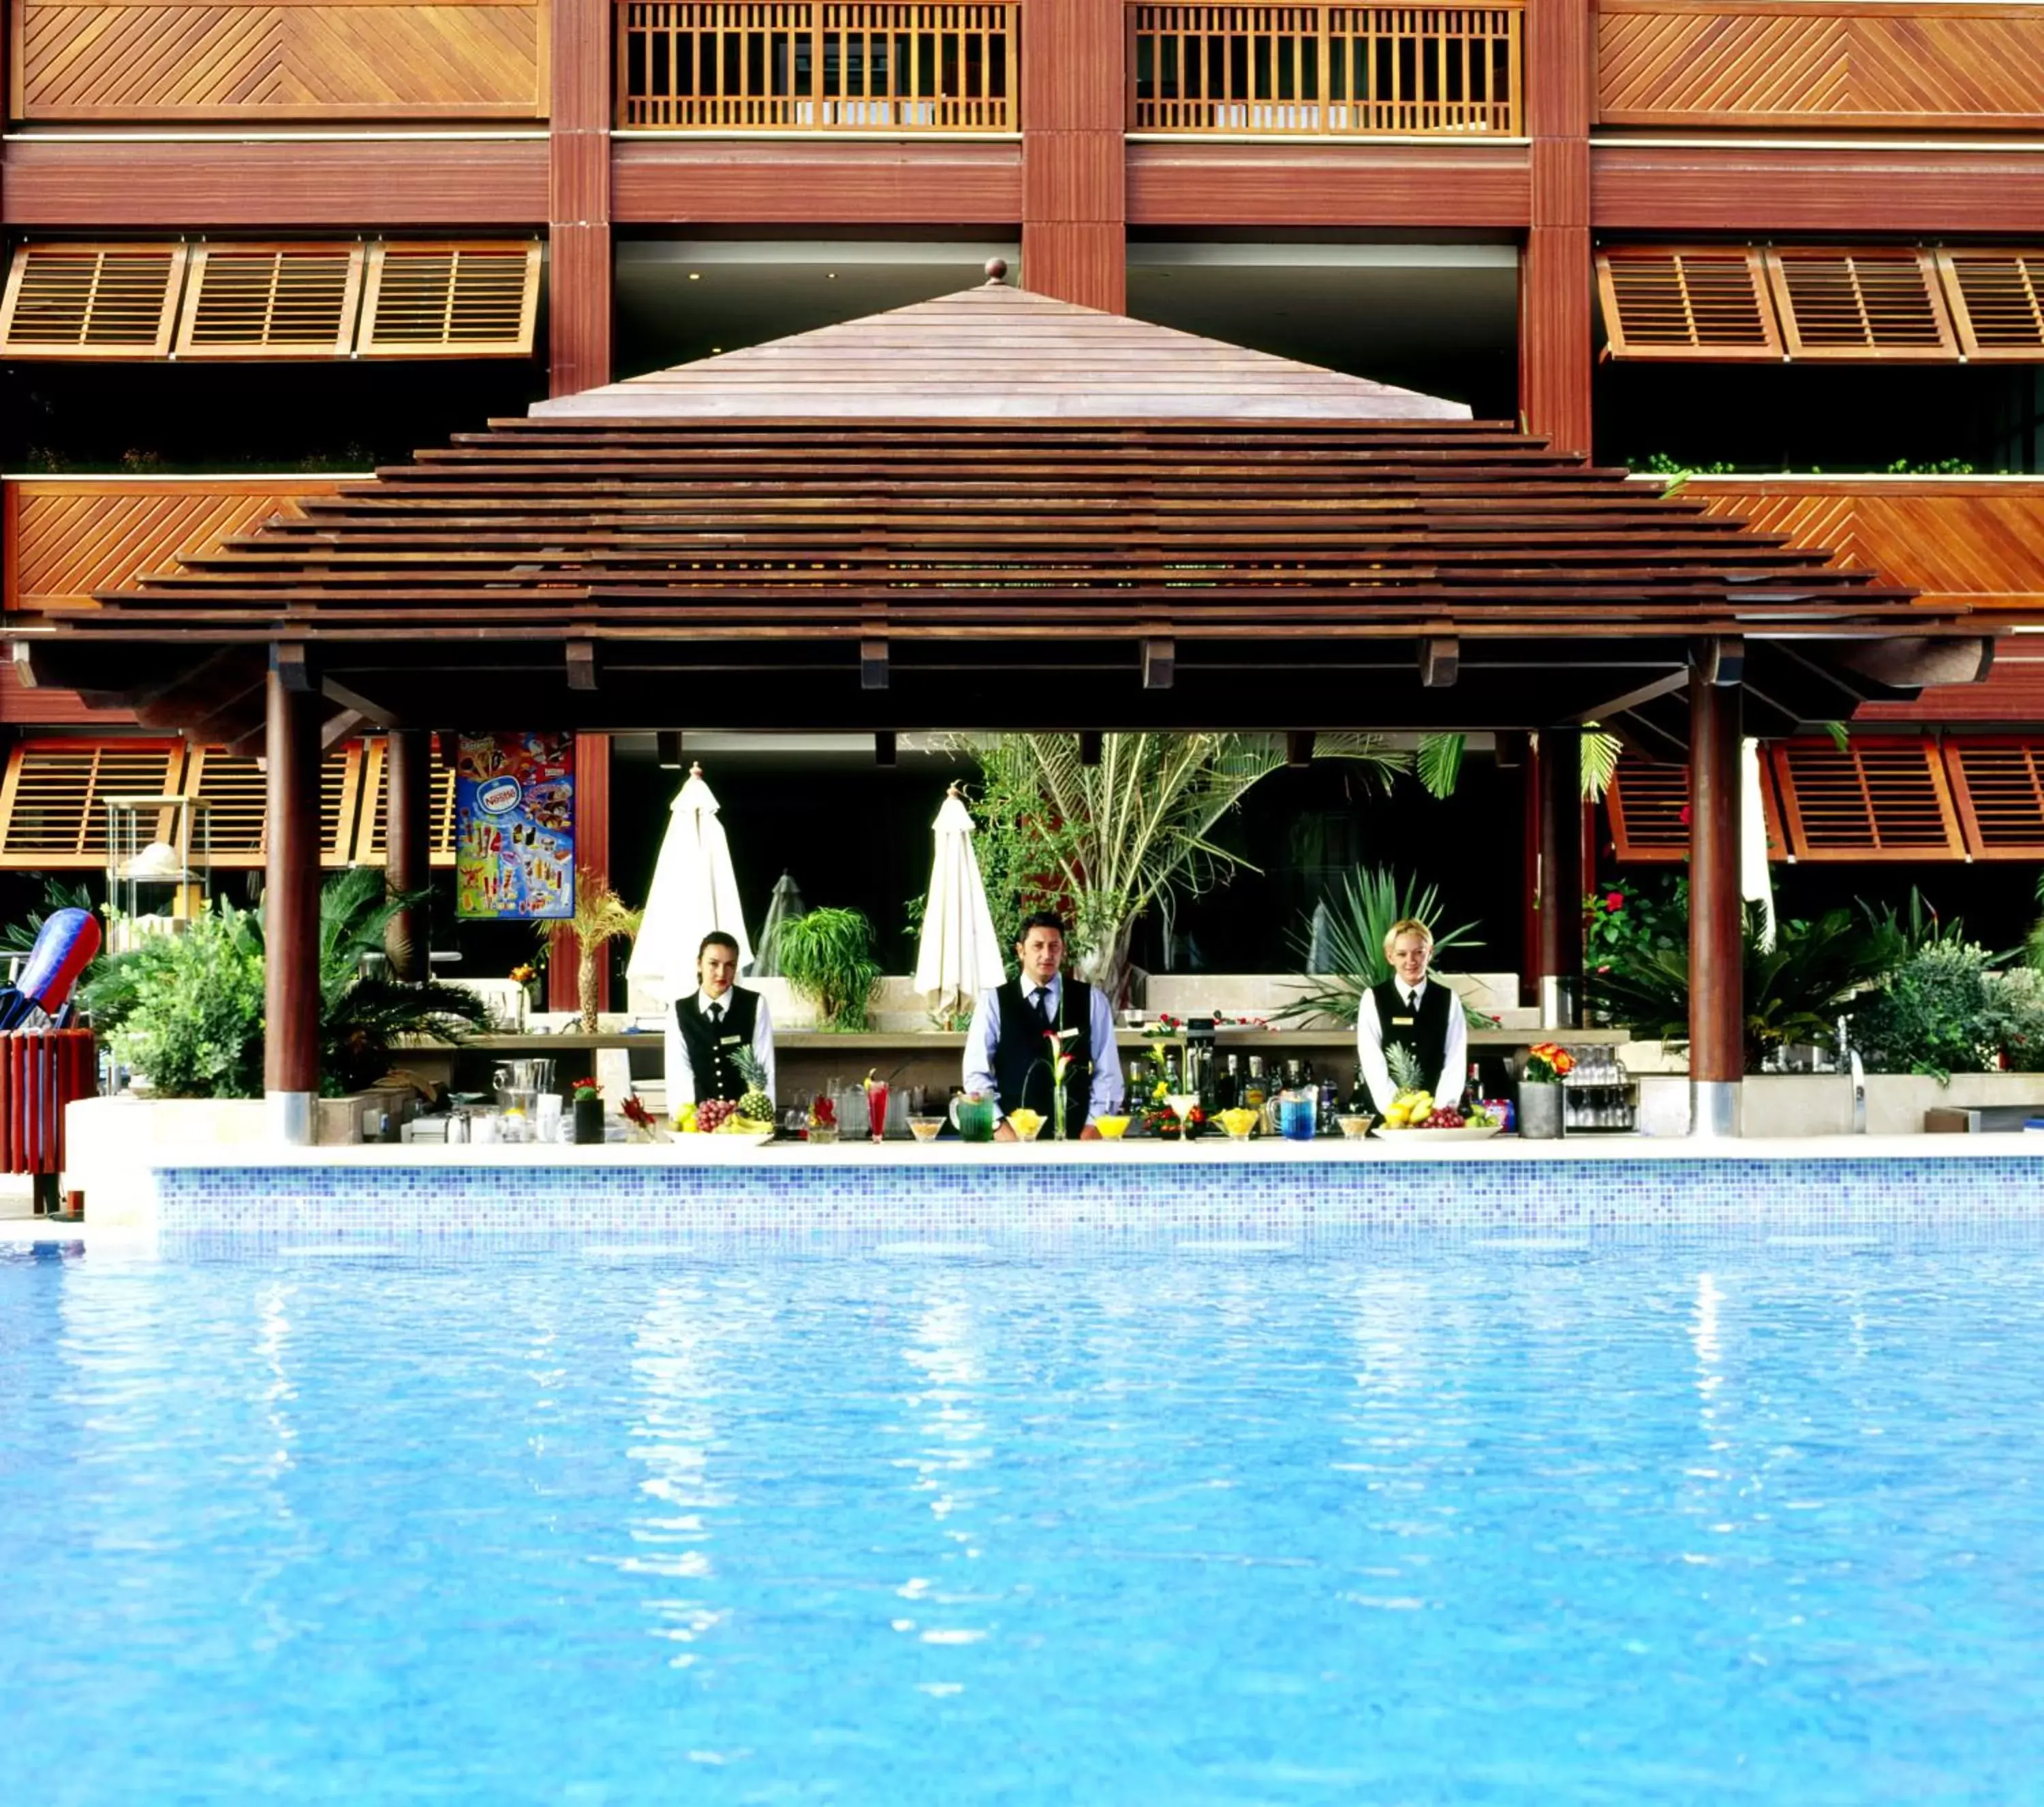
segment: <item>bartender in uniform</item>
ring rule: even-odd
[[[997,1094],[1001,1116],[1024,1107],[1052,1121],[1051,1034],[1070,1032],[1058,1046],[1073,1061],[1066,1075],[1067,1133],[1098,1140],[1089,1118],[1115,1110],[1123,1084],[1108,999],[1101,989],[1061,975],[1066,946],[1062,921],[1045,911],[1026,918],[1016,950],[1020,975],[979,995],[966,1045],[963,1079],[967,1093]],[[996,1140],[1015,1140],[1015,1134],[1004,1120],[996,1132]]]
[[[1386,934],[1383,948],[1393,970],[1389,979],[1362,994],[1356,1032],[1359,1065],[1376,1113],[1381,1121],[1398,1090],[1390,1079],[1385,1050],[1394,1045],[1411,1049],[1437,1103],[1451,1106],[1460,1097],[1466,1071],[1467,1032],[1465,1015],[1455,991],[1427,975],[1434,940],[1427,926],[1414,918],[1396,922]]]
[[[699,990],[678,1000],[666,1027],[665,1052],[668,1113],[676,1117],[685,1104],[717,1098],[736,1102],[748,1090],[732,1059],[733,1051],[748,1046],[761,1061],[769,1095],[774,1093],[775,1066],[773,1036],[766,1002],[758,993],[735,985],[740,949],[735,938],[720,930],[705,936],[698,952]]]

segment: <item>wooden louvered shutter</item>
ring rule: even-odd
[[[1768,252],[1769,272],[1788,351],[1792,358],[1806,360],[1953,362],[1959,354],[1931,253],[1911,247],[1862,248],[1790,246]]]
[[[220,867],[248,869],[261,866],[267,852],[267,779],[256,759],[233,755],[221,747],[206,747],[194,752],[186,779],[186,794],[206,799],[212,862]],[[328,752],[321,767],[321,862],[328,867],[348,864],[363,765],[360,744],[349,742]]]
[[[1934,744],[1927,738],[1863,739],[1855,736],[1842,749],[1829,740],[1781,742],[1770,749],[1792,857],[1809,861],[1899,861],[1964,858],[1965,850],[1944,767]]]
[[[378,736],[368,743],[362,786],[363,805],[355,854],[355,863],[380,865],[387,863],[385,831],[387,785],[386,740]],[[455,768],[440,759],[436,736],[429,781],[429,863],[436,867],[455,865]]]
[[[1941,252],[1938,259],[1961,352],[1970,360],[2044,362],[2044,250],[1969,249]]]
[[[1968,849],[1975,858],[1985,860],[2034,860],[2044,858],[2044,741],[1947,739],[1943,750],[1954,799]]]
[[[109,798],[175,796],[186,758],[182,743],[157,740],[77,739],[25,741],[12,748],[0,786],[0,870],[79,870],[105,867],[107,851],[106,802]]]
[[[1623,863],[1685,859],[1689,849],[1690,830],[1685,815],[1690,795],[1687,765],[1654,763],[1631,757],[1621,757],[1605,794],[1616,858]]]
[[[536,313],[541,254],[538,244],[498,242],[451,244],[382,243],[371,247],[359,352],[364,357],[472,357],[527,356],[532,350]]]
[[[1761,252],[1735,247],[1616,247],[1599,252],[1596,264],[1609,354],[1613,359],[1779,362],[1784,354]]]
[[[352,352],[365,258],[360,244],[201,245],[192,251],[176,340],[176,354],[182,359],[345,358]]]
[[[187,255],[182,244],[48,243],[21,246],[16,250],[0,303],[0,354],[13,358],[159,358],[169,352]]]

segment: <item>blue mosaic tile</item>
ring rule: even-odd
[[[409,1240],[467,1236],[740,1237],[792,1243],[887,1236],[940,1240],[986,1235],[1137,1240],[1380,1236],[1458,1232],[1604,1234],[1670,1230],[1752,1236],[1927,1230],[1985,1236],[2044,1225],[2044,1162],[2028,1153],[1972,1158],[1704,1159],[1531,1162],[1218,1164],[1205,1173],[1173,1167],[460,1167],[178,1169],[157,1175],[157,1228],[166,1238],[217,1236]]]

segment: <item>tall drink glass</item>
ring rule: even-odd
[[[886,1082],[872,1082],[866,1086],[866,1094],[871,1140],[877,1144],[883,1140],[889,1090]]]

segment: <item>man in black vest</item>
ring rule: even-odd
[[[737,1101],[747,1090],[732,1056],[737,1049],[748,1048],[758,1056],[766,1075],[765,1090],[773,1094],[775,1064],[772,1031],[766,1003],[756,992],[735,986],[740,948],[734,937],[721,931],[712,931],[698,946],[699,990],[677,1001],[665,1039],[667,1109],[670,1117],[678,1116],[685,1104],[714,1098]]]
[[[1460,1098],[1466,1067],[1467,1035],[1466,1017],[1458,997],[1450,986],[1427,977],[1434,939],[1427,926],[1414,918],[1396,922],[1386,934],[1383,948],[1393,971],[1389,979],[1364,993],[1358,1015],[1358,1050],[1361,1071],[1381,1120],[1398,1090],[1390,1078],[1385,1050],[1393,1045],[1411,1049],[1438,1104],[1451,1106]]]
[[[1119,1102],[1122,1082],[1108,1000],[1097,987],[1060,976],[1066,950],[1061,919],[1047,911],[1026,918],[1016,948],[1020,976],[980,995],[966,1044],[963,1082],[968,1093],[996,1094],[1003,1115],[1027,1107],[1052,1123],[1053,1047],[1071,1059],[1065,1078],[1066,1135],[1097,1140],[1090,1117],[1112,1111]],[[1015,1140],[1014,1132],[1004,1120],[997,1132],[997,1140]]]

